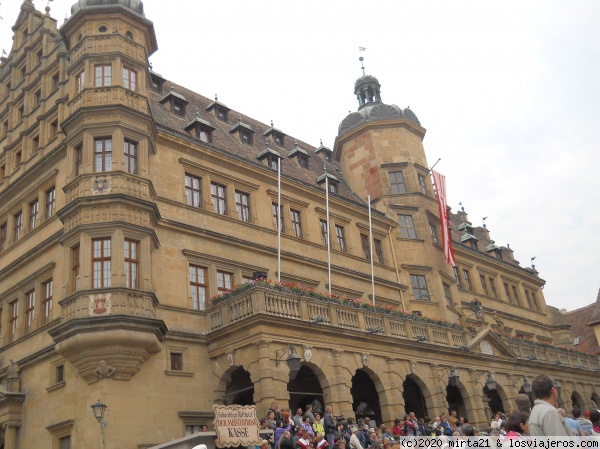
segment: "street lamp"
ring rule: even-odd
[[[532,391],[532,387],[530,383],[528,381],[526,377],[525,376],[524,381],[522,387],[525,394],[530,394]]]
[[[103,421],[104,414],[107,406],[99,400],[95,404],[91,405],[94,415],[101,427],[102,445],[103,449],[105,444],[104,433],[104,427],[108,424]]]
[[[488,373],[488,376],[485,383],[488,389],[488,391],[495,391],[496,389],[497,384],[493,377],[492,377],[491,373]]]

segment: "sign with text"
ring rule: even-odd
[[[256,417],[256,407],[253,405],[249,406],[233,405],[228,406],[222,405],[213,405],[213,409],[215,417],[214,422],[214,428],[217,435],[215,442],[215,446],[219,448],[227,447],[259,445],[261,441],[259,433],[259,422]]]

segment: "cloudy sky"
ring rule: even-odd
[[[193,0],[144,0],[145,14],[154,24],[160,50],[150,58],[155,72],[211,98],[217,92],[220,100],[232,108],[278,128],[313,145],[333,145],[338,125],[348,112],[358,109],[352,83],[361,75],[358,46],[368,48],[364,54],[366,72],[379,77],[384,102],[412,108],[427,131],[424,143],[430,164],[441,158],[436,168],[447,177],[449,203],[455,211],[461,201],[474,225],[481,225],[483,216],[498,245],[510,244],[522,266],[529,266],[533,256],[541,277],[547,281],[544,293],[548,304],[571,310],[594,302],[600,287],[600,172],[600,61],[600,3],[596,0],[461,1],[457,0],[284,1],[242,0],[201,1]],[[9,52],[11,31],[21,0],[0,0],[0,45]],[[53,0],[51,14],[62,23],[74,0]],[[47,1],[33,0],[38,9],[43,10]]]

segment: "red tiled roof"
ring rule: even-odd
[[[592,325],[600,322],[600,291],[599,289],[598,298],[594,303],[579,309],[564,313],[565,320],[571,325],[571,334],[573,338],[580,337],[580,343],[573,348],[594,355],[600,355],[600,346],[598,342]]]

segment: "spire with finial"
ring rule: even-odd
[[[361,69],[364,77],[366,75],[365,70],[364,63],[363,65],[364,58],[361,53],[367,49],[364,47],[359,47],[359,53],[360,55],[359,60],[361,64]]]
[[[485,220],[489,217],[483,217],[483,228],[486,228],[486,225]]]
[[[215,102],[218,102],[218,96],[219,95],[215,94]]]
[[[195,111],[196,115],[196,118],[200,118],[199,108],[197,106]]]

